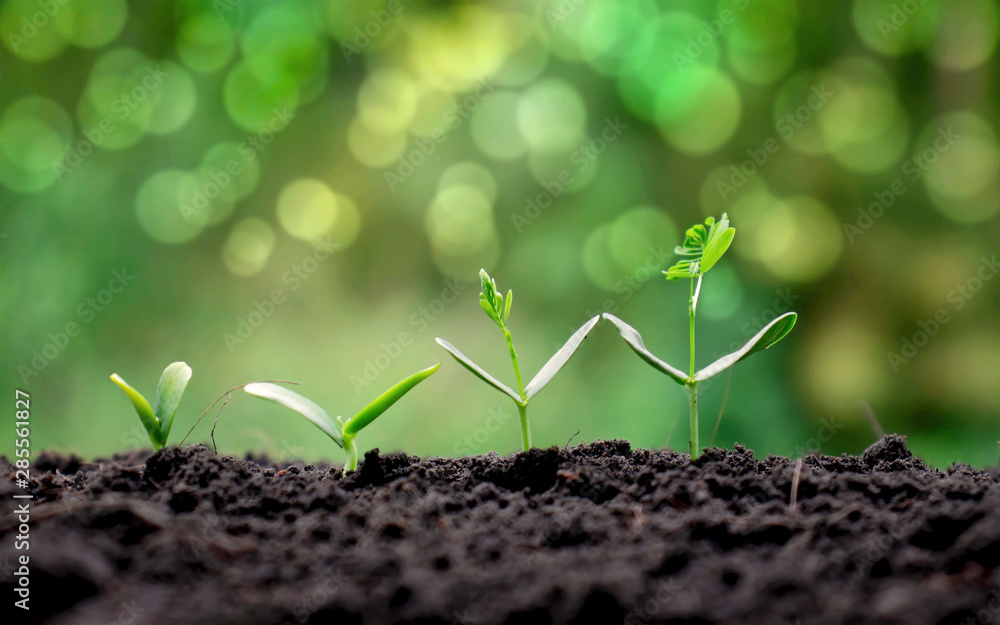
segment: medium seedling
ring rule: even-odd
[[[165,446],[177,408],[192,374],[191,368],[184,362],[174,362],[164,369],[158,384],[154,405],[152,409],[144,396],[129,385],[116,372],[109,377],[123,390],[131,401],[156,450],[160,450]]]
[[[486,313],[502,331],[509,351],[518,385],[519,392],[516,392],[496,379],[464,355],[448,342],[440,338],[435,339],[444,348],[462,365],[488,384],[510,397],[519,409],[523,451],[531,449],[531,436],[527,413],[528,402],[543,389],[566,363],[598,322],[601,316],[595,316],[578,329],[560,349],[556,352],[527,385],[523,384],[516,351],[513,345],[511,334],[507,327],[512,301],[512,291],[508,290],[506,302],[496,289],[495,281],[481,268],[482,291],[480,295],[480,305]]]
[[[683,244],[675,248],[675,254],[685,258],[664,272],[668,281],[690,279],[689,308],[690,355],[689,373],[685,374],[654,355],[645,347],[639,333],[632,327],[613,315],[605,313],[604,317],[616,325],[622,337],[637,354],[650,365],[669,376],[676,382],[687,387],[689,395],[691,436],[690,441],[690,455],[693,460],[700,454],[698,427],[697,387],[699,383],[724,371],[741,360],[776,343],[789,333],[795,325],[797,314],[793,312],[785,313],[772,321],[737,351],[722,357],[700,371],[695,372],[695,316],[703,277],[720,259],[732,243],[735,233],[725,213],[717,223],[711,216],[703,224],[698,224],[687,230]]]
[[[371,423],[404,395],[419,383],[434,373],[441,366],[438,364],[407,377],[379,396],[353,417],[345,423],[339,415],[334,419],[318,405],[307,398],[287,388],[268,382],[249,383],[243,388],[247,393],[282,405],[298,413],[310,421],[326,434],[340,447],[344,449],[346,457],[343,474],[357,469],[358,461],[358,451],[354,439],[359,432]]]

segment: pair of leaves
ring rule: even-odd
[[[344,437],[352,438],[365,427],[371,423],[410,390],[419,383],[434,373],[441,365],[440,364],[418,372],[404,379],[379,396],[344,424],[339,416],[335,420],[317,404],[302,395],[282,386],[267,382],[251,383],[244,387],[245,392],[250,394],[282,405],[300,414],[322,430],[340,447],[344,447]]]
[[[797,313],[788,312],[773,320],[745,344],[741,349],[720,358],[691,377],[652,354],[645,346],[641,336],[634,328],[615,316],[605,312],[603,316],[615,325],[622,337],[639,356],[653,367],[666,374],[679,384],[686,385],[706,380],[722,372],[741,360],[770,347],[786,336],[793,328],[797,319]]]
[[[184,362],[174,362],[165,368],[159,380],[154,406],[150,406],[144,396],[129,385],[116,373],[112,374],[111,378],[126,394],[132,403],[155,448],[160,449],[165,446],[177,408],[192,374],[192,369]]]
[[[482,290],[480,296],[480,305],[487,314],[500,328],[505,329],[512,302],[512,291],[508,289],[506,304],[504,302],[503,296],[497,292],[495,282],[487,273],[485,269],[481,269],[479,274],[482,282]]]
[[[528,401],[542,390],[568,361],[600,320],[600,316],[595,316],[578,329],[556,353],[548,361],[525,387],[523,399],[516,392],[492,376],[472,361],[451,344],[441,338],[436,338],[437,343],[447,350],[460,364],[477,376],[501,392],[507,395],[520,405],[527,405]]]
[[[683,245],[675,247],[675,254],[687,257],[663,272],[669,282],[685,278],[693,278],[702,276],[710,270],[727,251],[733,240],[735,233],[735,228],[729,227],[729,222],[727,214],[723,213],[722,217],[717,223],[713,217],[707,218],[704,225],[698,224],[688,229],[685,234],[685,239]]]

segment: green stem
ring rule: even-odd
[[[692,460],[696,459],[700,453],[698,423],[697,390],[697,382],[688,384],[690,404],[690,429],[691,433],[690,446],[690,456]]]
[[[346,459],[345,460],[344,475],[349,471],[353,471],[357,469],[358,461],[358,451],[354,441],[354,437],[345,435],[343,438],[343,442]]]
[[[691,278],[689,306],[690,350],[690,376],[687,383],[690,403],[690,456],[692,460],[696,459],[700,452],[698,422],[697,391],[697,383],[694,379],[695,375],[695,332],[696,302],[695,279]],[[700,291],[700,276],[699,279],[699,293]]]
[[[693,378],[695,373],[695,298],[695,281],[692,277],[689,301],[689,317],[690,339],[690,377]]]
[[[524,451],[530,450],[532,446],[530,428],[527,415],[527,406],[519,403],[518,406],[520,417],[522,440],[522,446]]]
[[[509,331],[503,328],[504,335],[508,346],[514,369],[521,398],[524,399],[524,388],[520,371],[516,352],[512,342],[512,337]]]

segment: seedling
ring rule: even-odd
[[[116,372],[109,377],[123,390],[131,401],[156,450],[162,449],[166,443],[179,402],[192,375],[192,369],[184,362],[174,362],[165,368],[159,381],[154,405],[152,409],[144,396],[129,385]]]
[[[344,474],[357,469],[358,453],[354,439],[361,430],[370,424],[398,400],[419,383],[434,373],[441,365],[434,366],[416,373],[399,382],[374,400],[352,418],[345,422],[338,416],[334,419],[318,405],[307,398],[287,388],[268,382],[259,382],[247,384],[244,389],[247,393],[282,405],[300,414],[314,424],[344,450],[346,455]]]
[[[531,436],[527,413],[528,402],[543,389],[566,363],[598,322],[601,316],[595,316],[578,329],[560,349],[556,352],[527,385],[523,384],[516,351],[513,345],[511,334],[507,327],[512,301],[512,291],[508,290],[506,302],[498,292],[494,280],[481,268],[482,291],[480,295],[480,305],[486,313],[502,331],[509,351],[518,385],[518,393],[496,379],[472,361],[444,339],[436,338],[437,342],[443,347],[462,365],[485,382],[511,398],[519,409],[523,449],[527,452],[531,447]]]
[[[687,387],[689,395],[691,436],[690,441],[690,455],[693,460],[700,454],[698,426],[697,387],[699,383],[721,373],[741,360],[776,343],[789,333],[795,325],[798,313],[788,312],[773,320],[745,344],[740,350],[724,356],[700,371],[695,372],[695,316],[703,277],[720,259],[732,243],[735,233],[725,213],[717,223],[711,216],[703,224],[698,224],[687,230],[683,244],[675,248],[675,254],[686,258],[663,272],[668,281],[690,279],[689,310],[690,358],[689,375],[653,355],[645,346],[639,333],[632,327],[613,315],[605,313],[604,317],[616,325],[622,337],[637,354],[650,365],[669,376],[676,382]]]

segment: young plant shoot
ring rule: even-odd
[[[358,461],[358,452],[354,439],[361,430],[370,424],[398,400],[419,383],[434,373],[440,367],[440,363],[434,366],[416,373],[399,382],[374,400],[353,417],[345,422],[338,415],[335,420],[319,406],[307,398],[287,388],[268,382],[259,382],[247,384],[244,389],[247,393],[282,405],[298,413],[310,421],[331,438],[337,445],[345,450],[346,459],[343,474],[357,469]]]
[[[698,224],[687,230],[683,244],[675,248],[675,254],[685,258],[664,272],[668,281],[690,280],[689,302],[690,363],[688,375],[668,364],[651,353],[644,345],[640,334],[632,327],[613,315],[605,313],[604,317],[616,325],[622,337],[637,354],[650,365],[669,376],[676,382],[687,387],[690,401],[690,457],[696,459],[700,452],[698,427],[697,388],[698,384],[724,371],[741,360],[776,343],[789,333],[795,324],[798,315],[794,312],[788,312],[773,320],[739,350],[723,357],[699,371],[695,372],[695,316],[703,277],[720,259],[732,243],[735,233],[725,213],[717,223],[711,216],[703,224]]]
[[[123,390],[131,401],[156,450],[160,450],[165,446],[177,408],[192,374],[192,369],[184,362],[174,362],[164,369],[158,384],[154,405],[152,409],[144,396],[129,385],[116,372],[109,377]]]
[[[519,391],[516,392],[496,379],[464,355],[450,343],[440,338],[435,339],[445,349],[462,365],[485,382],[511,398],[517,405],[520,417],[523,450],[529,450],[532,444],[527,412],[528,402],[543,389],[572,356],[599,320],[601,316],[595,316],[578,329],[560,349],[556,352],[527,385],[523,384],[516,351],[513,345],[511,334],[507,327],[512,301],[512,291],[508,290],[506,302],[498,292],[494,280],[481,268],[482,291],[480,295],[480,304],[484,311],[502,331],[510,354]]]

